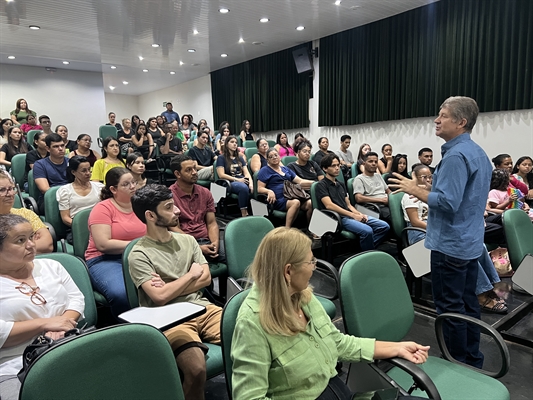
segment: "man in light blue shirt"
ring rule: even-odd
[[[479,110],[475,100],[467,97],[450,97],[441,105],[439,115],[435,120],[436,134],[446,142],[442,147],[442,160],[437,166],[433,175],[432,187],[419,187],[416,181],[404,178],[397,174],[392,187],[414,196],[427,203],[429,208],[425,246],[431,250],[431,264],[433,297],[438,314],[449,312],[454,312],[480,318],[480,309],[475,292],[478,268],[477,260],[483,252],[484,224],[484,212],[490,184],[492,168],[490,161],[482,148],[471,140],[470,133],[476,122]],[[452,356],[460,361],[481,369],[483,362],[483,355],[479,350],[480,333],[479,329],[470,324],[453,320],[445,323],[444,328],[445,341]]]
[[[180,118],[178,114],[178,113],[173,110],[173,106],[171,102],[167,102],[166,105],[166,110],[160,114],[165,117],[167,123],[171,123],[175,121],[180,122]]]

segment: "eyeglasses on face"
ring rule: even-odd
[[[18,190],[17,191],[17,187],[13,186],[9,187],[6,187],[0,188],[0,197],[7,196],[9,192],[12,192],[14,194],[16,194]]]
[[[317,261],[318,261],[314,256],[313,259],[309,261],[305,261],[302,263],[309,264],[313,267],[312,268],[313,271],[316,270]]]
[[[268,158],[269,159],[274,159],[279,158],[279,154],[275,153],[273,153],[269,155]]]
[[[38,305],[43,305],[47,303],[46,299],[39,293],[40,288],[36,286],[37,287],[32,287],[32,286],[25,282],[21,282],[21,284],[15,287],[17,289],[23,294],[30,296],[30,299],[33,304]]]

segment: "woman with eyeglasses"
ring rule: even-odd
[[[103,140],[102,149],[102,157],[93,164],[91,179],[93,181],[106,183],[105,178],[107,174],[111,169],[119,167],[125,167],[124,161],[120,157],[120,147],[118,140],[110,136]]]
[[[86,134],[80,134],[77,139],[77,149],[69,153],[69,158],[76,156],[81,156],[85,157],[90,164],[91,167],[93,167],[96,161],[100,159],[101,155],[97,152],[90,149],[92,143],[92,139],[90,135]]]
[[[20,215],[0,215],[0,301],[1,305],[0,310],[0,392],[3,400],[18,399],[20,384],[17,375],[23,366],[22,356],[26,347],[41,333],[53,339],[63,337],[65,332],[76,327],[77,321],[84,311],[84,297],[67,272],[59,262],[48,259],[35,259],[36,252],[35,235],[31,224]]]
[[[390,172],[385,175],[384,179],[387,186],[389,183],[389,179],[394,178],[393,173],[397,173],[407,178],[410,178],[408,171],[408,166],[407,155],[403,154],[396,154],[390,164]]]
[[[17,196],[17,189],[11,177],[5,172],[0,169],[0,215],[15,214],[21,216],[30,222],[33,228],[34,236],[34,240],[36,247],[37,254],[49,253],[53,251],[53,244],[52,237],[46,226],[36,213],[26,208],[14,208],[15,196]]]
[[[101,191],[99,203],[95,205],[90,214],[88,222],[90,237],[85,257],[92,283],[96,290],[102,294],[110,304],[112,313],[116,317],[130,308],[125,287],[122,269],[122,254],[127,245],[133,240],[146,234],[146,225],[137,218],[132,209],[131,199],[136,190],[137,184],[129,170],[125,168],[113,168],[107,173],[105,186]]]
[[[311,240],[298,230],[279,227],[268,233],[260,244],[250,268],[250,273],[254,283],[239,311],[232,340],[231,357],[233,361],[232,392],[234,399],[284,398],[317,399],[351,399],[352,395],[344,382],[338,377],[335,367],[338,360],[352,362],[369,362],[375,359],[400,357],[417,364],[424,363],[428,356],[429,346],[422,346],[414,342],[384,342],[366,338],[359,338],[341,333],[332,322],[312,292],[309,283],[317,264],[311,249]]]

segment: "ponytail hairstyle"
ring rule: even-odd
[[[126,174],[130,173],[129,169],[122,167],[115,167],[108,171],[105,177],[106,185],[101,189],[100,199],[101,201],[114,197],[110,189],[112,187],[117,187],[121,177]]]
[[[85,156],[77,155],[69,159],[66,173],[67,181],[70,183],[74,182],[75,178],[72,172],[77,171],[81,163],[89,163],[88,159]]]

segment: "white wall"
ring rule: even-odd
[[[149,117],[161,114],[165,109],[162,102],[172,102],[174,110],[181,116],[184,114],[192,114],[196,123],[203,118],[207,120],[211,127],[213,123],[213,116],[210,75],[203,77],[178,85],[145,94],[138,96],[139,116],[146,121]]]
[[[106,116],[110,112],[114,112],[116,116],[116,122],[121,123],[122,119],[127,118],[131,119],[132,116],[138,114],[138,96],[116,94],[114,93],[105,93],[105,100]]]
[[[58,68],[55,72],[50,72],[41,67],[35,67],[0,64],[0,116],[9,118],[9,113],[15,109],[16,100],[20,98],[26,99],[31,110],[35,111],[37,115],[46,114],[51,118],[53,128],[59,124],[67,125],[69,131],[69,135],[73,140],[81,133],[89,133],[95,139],[98,135],[98,127],[107,122],[105,110],[105,103],[102,74],[93,72],[72,71]]]

